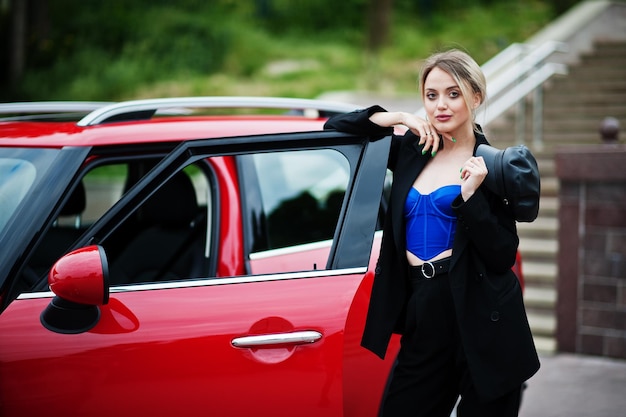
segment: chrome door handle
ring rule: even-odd
[[[290,345],[309,344],[314,343],[322,338],[322,334],[316,331],[297,331],[295,332],[270,334],[238,337],[232,340],[231,343],[234,347],[243,348],[264,347],[272,345]]]

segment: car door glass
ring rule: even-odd
[[[42,275],[48,271],[54,262],[71,248],[74,243],[80,236],[121,198],[125,185],[128,181],[128,168],[129,162],[122,162],[108,163],[104,162],[87,171],[83,177],[75,183],[70,193],[52,224],[43,235],[38,245],[34,250],[25,273],[27,282],[33,286],[40,282]]]
[[[290,263],[290,267],[284,267],[274,262],[276,273],[281,269],[304,269],[325,268],[326,257],[320,257],[314,263],[310,257],[313,252],[321,249],[327,257],[337,225],[347,187],[350,180],[350,166],[348,161],[340,152],[330,149],[323,149],[254,154],[253,160],[260,191],[261,204],[266,222],[266,250],[275,252],[257,251],[250,256],[253,261],[253,267],[260,262],[256,260],[283,256],[287,256],[287,249],[291,253],[300,252],[299,258],[302,262]],[[256,272],[271,272],[265,268]],[[265,265],[270,265],[271,261],[266,261]],[[285,249],[282,253],[275,250]],[[297,256],[291,256],[293,262]],[[318,243],[313,248],[312,243]]]
[[[133,213],[121,224],[117,226],[115,231],[101,243],[106,251],[109,262],[111,285],[137,284],[151,282],[169,281],[207,276],[208,272],[209,254],[207,250],[207,227],[212,193],[205,170],[198,164],[189,166],[164,183],[144,202],[134,209]]]
[[[338,151],[328,150],[280,152],[268,154],[256,154],[254,158],[260,187],[263,206],[268,222],[268,238],[272,249],[332,239],[350,174],[348,161]]]
[[[81,213],[81,223],[85,225],[91,225],[98,219],[120,199],[125,190],[125,186],[128,176],[128,163],[113,163],[99,166],[87,172],[82,180],[86,195],[85,200],[85,208],[83,213]]]
[[[34,288],[55,261],[70,249],[74,243],[88,228],[102,217],[122,196],[135,183],[149,171],[158,161],[142,159],[110,163],[99,161],[97,166],[87,171],[83,177],[76,183],[53,223],[45,233],[30,259],[24,281]],[[158,242],[157,235],[153,235],[155,240],[144,246],[143,251],[129,244],[145,237],[144,233],[149,227],[147,222],[160,214],[153,215],[140,209],[133,215],[129,216],[106,241],[101,242],[110,258],[115,262],[119,259],[126,260],[128,268],[142,269],[141,261],[145,259],[146,250]],[[211,194],[205,173],[195,165],[191,165],[184,171],[184,175],[189,181],[189,189],[194,200],[194,210],[205,212]],[[182,203],[174,197],[169,201],[166,197],[162,207],[155,207],[156,211],[164,216],[178,217],[180,208],[167,211],[166,203]],[[135,275],[132,279],[116,276],[112,277],[112,282],[146,282],[152,279],[144,273]],[[207,232],[202,230],[203,236]],[[149,226],[155,227],[154,223]]]
[[[0,232],[2,230],[34,182],[36,174],[36,167],[30,162],[22,159],[6,158],[0,158]]]

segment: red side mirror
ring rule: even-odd
[[[74,334],[87,331],[94,327],[99,321],[101,312],[98,306],[107,304],[109,300],[108,262],[103,248],[97,244],[78,249],[65,255],[57,261],[49,272],[48,281],[51,290],[56,296],[42,313],[40,319],[43,326],[52,331],[67,334]]]
[[[108,266],[104,249],[98,245],[91,245],[71,252],[59,259],[49,272],[48,283],[51,291],[64,300],[86,305],[103,305],[108,303],[109,296],[108,289]]]

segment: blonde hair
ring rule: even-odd
[[[470,100],[476,93],[480,96],[479,105],[485,102],[486,96],[486,79],[480,67],[473,58],[466,53],[457,49],[452,49],[447,51],[434,54],[426,59],[420,73],[419,84],[419,88],[423,100],[425,96],[424,85],[427,77],[434,68],[438,68],[449,74],[460,87],[467,108],[475,119],[475,111]],[[474,130],[479,131],[477,125],[473,122]]]

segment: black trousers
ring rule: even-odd
[[[382,417],[449,417],[456,403],[460,399],[457,409],[457,417],[518,417],[521,392],[521,388],[493,401],[486,402],[480,399],[476,393],[468,370],[464,352],[461,345],[451,292],[447,274],[441,274],[431,279],[413,278],[411,282],[413,290],[408,304],[405,332],[401,339],[401,346],[391,379],[383,400]]]

